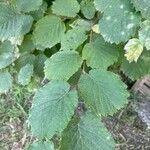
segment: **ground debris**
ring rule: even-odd
[[[148,75],[143,78],[137,81],[136,82],[132,88],[133,93],[137,94],[141,94],[146,96],[150,96],[150,75]]]
[[[117,144],[116,145],[116,150],[150,150],[150,74],[149,76],[145,76],[143,79],[139,80],[135,83],[131,89],[133,95],[130,97],[128,106],[120,111],[112,117],[107,117],[109,118],[104,119],[104,123],[105,123],[108,129],[112,134]]]
[[[136,102],[135,103],[135,110],[138,114],[139,118],[145,123],[146,123],[149,129],[150,129],[150,75],[145,76],[143,79],[137,81],[134,85],[132,89],[133,92],[135,96],[134,98]]]

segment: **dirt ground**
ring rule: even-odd
[[[6,94],[8,95],[2,95],[0,98],[0,142],[0,150],[23,150],[31,143],[32,139],[32,137],[28,131],[27,126],[28,128],[28,123],[26,122],[30,106],[31,106],[31,93],[24,88],[16,87],[10,92]]]
[[[116,150],[150,150],[150,129],[148,129],[147,125],[142,121],[138,114],[135,110],[135,106],[134,102],[130,102],[127,107],[122,110],[114,116],[113,117],[109,117],[106,119],[104,119],[104,121],[107,127],[112,134],[117,144],[116,145]]]

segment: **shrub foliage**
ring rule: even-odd
[[[29,147],[30,150],[52,150],[56,149],[65,150],[111,150],[115,149],[115,143],[112,137],[101,120],[104,116],[112,115],[128,103],[129,94],[126,86],[121,79],[119,75],[121,71],[132,80],[136,80],[150,73],[150,6],[149,0],[0,0],[0,81],[0,94],[7,93],[16,81],[20,86],[25,86],[35,93],[28,120],[32,133],[38,140]]]

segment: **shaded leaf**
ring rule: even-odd
[[[18,56],[17,55],[19,54],[17,54],[19,50],[18,49],[18,48],[10,43],[11,42],[6,41],[6,42],[0,44],[0,69],[4,68],[8,66],[15,61]]]
[[[24,86],[28,84],[30,81],[33,74],[33,65],[28,64],[24,66],[24,68],[23,66],[19,72],[18,77],[18,82]]]
[[[36,56],[35,60],[34,69],[34,73],[35,71],[36,75],[38,75],[38,76],[43,78],[44,76],[44,65],[46,64],[44,64],[47,59],[47,58],[44,54],[40,54]]]
[[[135,7],[137,11],[141,11],[141,12],[143,16],[144,17],[148,19],[150,19],[150,1],[148,0],[131,0]]]
[[[93,0],[82,0],[80,4],[81,6],[81,11],[83,14],[87,19],[92,19],[94,16],[96,11],[94,5]]]
[[[12,77],[10,73],[6,70],[7,71],[2,71],[1,69],[0,74],[0,94],[8,92],[8,91],[12,86],[12,81],[13,83],[12,78]]]
[[[127,76],[133,80],[135,80],[139,79],[144,76],[150,74],[150,55],[149,50],[148,52],[144,52],[138,60],[139,61],[130,63],[126,60],[124,60],[122,64],[121,69]]]
[[[34,143],[30,145],[29,150],[54,150],[54,144],[51,142],[34,142]]]
[[[17,60],[15,63],[15,66],[18,71],[27,64],[34,65],[35,61],[35,57],[36,59],[35,55],[26,53],[22,53],[22,54]]]
[[[24,52],[32,52],[35,48],[35,46],[32,40],[32,35],[30,34],[25,36],[23,41],[19,48],[19,49],[21,53]]]
[[[30,12],[31,15],[34,19],[35,20],[37,21],[43,17],[44,17],[44,15],[46,12],[48,5],[44,0],[43,3],[38,10],[37,10]]]

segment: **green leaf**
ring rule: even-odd
[[[71,91],[69,84],[67,82],[61,81],[52,81],[37,91],[34,97],[33,101],[33,105],[31,110],[31,114],[29,118],[29,121],[31,125],[31,129],[34,135],[39,137],[42,138],[46,137],[51,138],[54,134],[62,132],[66,127],[67,125],[74,113],[74,111],[78,103],[78,98],[76,90],[72,89]]]
[[[101,36],[98,36],[93,42],[86,44],[84,48],[83,49],[82,55],[83,59],[85,59],[88,66],[92,67],[93,68],[97,68],[106,69],[111,65],[118,60],[119,54],[117,50],[118,50],[116,45],[112,45],[108,43],[107,44]]]
[[[113,115],[119,109],[123,107],[127,102],[128,92],[126,91],[126,87],[124,83],[121,81],[117,75],[113,73],[108,71],[96,70],[91,70],[89,74],[83,74],[80,79],[79,82],[78,88],[80,96],[85,102],[93,111],[96,114],[105,116],[109,114],[109,115]]]
[[[141,27],[139,31],[139,39],[146,48],[148,50],[150,50],[150,21],[148,20],[144,20],[146,21],[142,22]]]
[[[2,3],[0,3],[0,40],[3,41],[8,39],[12,37],[18,37],[23,35],[29,32],[32,25],[33,19],[32,17],[28,15],[20,14],[20,13],[15,11],[12,7],[6,4]]]
[[[54,79],[68,80],[74,73],[78,71],[78,70],[81,66],[82,62],[82,60],[78,53],[74,51],[60,51],[55,54],[45,62],[45,74],[46,78],[51,79],[49,80]]]
[[[42,4],[42,0],[12,0],[12,4],[16,7],[18,11],[23,12],[28,12],[38,10]]]
[[[33,74],[33,65],[28,64],[24,66],[24,68],[23,66],[19,72],[18,77],[18,79],[19,83],[23,85],[23,86],[27,85],[30,81]]]
[[[78,2],[76,1],[78,0],[62,0],[64,1],[60,0],[56,0],[53,2],[52,9],[53,13],[59,16],[74,17],[76,16],[80,9],[80,6]]]
[[[77,19],[69,25],[73,28],[77,28],[81,29],[81,28],[86,31],[90,31],[92,27],[93,23],[92,21],[81,19]]]
[[[5,42],[0,44],[0,69],[4,68],[8,66],[15,61],[18,56],[17,55],[18,51],[19,51],[17,47],[13,45],[11,45],[11,43],[7,41]]]
[[[12,86],[12,81],[13,83],[12,78],[10,74],[7,70],[5,71],[0,70],[0,94],[8,92],[8,91]]]
[[[150,74],[150,52],[148,51],[146,52],[144,52],[140,58],[139,58],[137,62],[134,62],[130,63],[126,60],[124,60],[122,64],[121,69],[127,76],[133,80],[136,80],[141,78],[146,75]]]
[[[36,74],[37,76],[38,74],[38,76],[43,78],[44,76],[44,65],[46,64],[44,64],[47,59],[47,58],[44,54],[40,54],[36,56],[35,60],[34,71]]]
[[[137,11],[141,11],[141,12],[143,16],[144,17],[148,19],[150,19],[150,1],[148,0],[131,0],[135,7]]]
[[[23,41],[19,48],[19,50],[21,53],[26,52],[32,52],[35,48],[35,46],[32,40],[32,35],[30,34],[25,36]]]
[[[34,65],[35,61],[35,55],[26,53],[22,53],[22,55],[18,58],[20,59],[17,59],[16,63],[15,61],[15,66],[18,71],[27,64]]]
[[[100,120],[100,119],[89,113],[85,114],[87,115],[82,116],[82,117],[78,124],[70,124],[64,131],[62,135],[62,137],[61,150],[114,150],[115,148],[115,144],[113,139],[110,134],[107,130],[103,123]]]
[[[37,47],[38,48],[42,48],[40,47],[46,48],[50,48],[52,47],[61,41],[61,39],[64,34],[65,30],[65,26],[64,24],[59,17],[51,15],[47,15],[49,16],[46,16],[41,19],[37,22],[35,26],[36,26],[34,31],[33,34],[33,40],[35,44]]]
[[[34,19],[35,20],[37,21],[43,17],[44,17],[45,14],[48,6],[48,4],[44,1],[43,3],[38,10],[37,10],[30,12],[31,15]]]
[[[54,150],[54,144],[51,142],[34,142],[34,143],[30,145],[29,150]]]
[[[94,5],[93,0],[82,0],[80,4],[81,6],[81,11],[83,14],[87,19],[92,19],[94,16],[96,11]]]
[[[104,12],[102,19],[99,20],[100,31],[102,35],[107,42],[115,43],[126,42],[130,37],[135,35],[137,27],[138,27],[140,22],[140,18],[138,14],[134,12],[134,10],[130,2],[131,1],[123,0],[116,0],[118,1],[110,0],[95,0],[95,5],[98,10]]]
[[[82,28],[74,28],[70,30],[62,37],[61,42],[61,50],[75,50],[86,40],[88,36],[86,34],[84,29]]]

